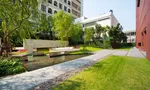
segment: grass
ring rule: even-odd
[[[115,56],[111,56],[98,63],[84,71],[70,78],[62,83],[63,84],[58,85],[54,88],[51,90],[150,90],[150,63],[148,60],[140,58],[127,57]]]
[[[84,49],[86,50],[82,49],[85,47],[81,46],[79,51],[77,51],[69,53],[70,54],[83,54],[93,52],[101,50],[101,48],[91,47],[93,46],[88,46]]]
[[[44,54],[48,54],[49,53],[49,49],[47,48],[39,48],[38,50],[37,48],[37,52],[43,52]]]
[[[11,52],[12,55],[24,54],[28,54],[28,52],[26,51],[24,52]]]

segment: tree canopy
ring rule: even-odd
[[[84,33],[84,41],[85,43],[92,40],[92,39],[94,35],[94,28],[85,28]]]
[[[0,0],[0,15],[1,23],[2,23],[0,27],[1,27],[0,32],[1,32],[3,37],[1,37],[2,39],[2,46],[3,44],[2,48],[7,52],[7,49],[10,47],[11,43],[11,37],[16,34],[17,34],[17,36],[23,39],[25,38],[29,38],[31,34],[37,32],[34,30],[38,30],[35,28],[39,25],[36,22],[40,21],[38,19],[38,14],[39,16],[37,9],[38,11],[38,5],[37,0]]]
[[[65,13],[64,11],[60,11],[52,16],[52,27],[54,28],[52,28],[58,38],[58,39],[63,40],[67,40],[67,41],[71,40],[76,42],[77,41],[79,40],[82,34],[82,29],[81,24],[77,23],[74,23],[74,19],[72,15],[68,13]]]
[[[59,39],[64,40],[68,40],[70,36],[71,37],[72,36],[74,32],[73,31],[73,22],[74,20],[71,14],[66,13],[62,11],[59,11],[59,12],[55,14],[52,16],[53,20],[52,26],[53,24],[53,29],[56,33],[56,35]]]

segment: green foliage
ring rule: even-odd
[[[72,42],[72,45],[77,45],[81,40],[82,42],[81,38],[82,39],[83,32],[82,27],[80,23],[76,23],[78,24],[74,24],[73,27],[72,32],[74,32],[72,36],[70,37],[71,41],[70,39],[69,43]]]
[[[111,45],[109,37],[105,38],[107,39],[103,39],[103,48],[106,49],[110,49],[111,47]]]
[[[107,26],[107,28],[109,31],[109,35],[111,43],[112,48],[119,48],[121,44],[122,40],[125,44],[127,42],[127,38],[125,34],[122,32],[122,27],[121,29],[120,24],[116,24],[118,25],[116,27],[112,26],[111,27]]]
[[[96,33],[95,38],[101,38],[101,35],[104,30],[104,28],[99,24],[98,24],[94,27],[96,27],[95,32]]]
[[[91,44],[97,47],[106,48],[111,48],[110,41],[110,39],[108,35],[108,31],[109,31],[107,27],[109,26],[106,26],[106,27],[99,25],[101,24],[98,24],[94,27],[96,27],[95,30],[95,32],[93,40],[93,44]]]
[[[38,24],[39,20],[38,19],[39,15],[37,9],[38,11],[38,4],[37,0],[0,0],[0,18],[2,21],[1,27],[0,31],[2,35],[2,41],[4,49],[7,51],[7,55],[8,53],[7,49],[11,44],[12,38],[15,35],[21,39],[30,38],[31,35],[35,34],[36,31],[38,27]]]
[[[85,28],[84,33],[84,43],[88,43],[86,42],[91,41],[94,35],[94,28]]]
[[[121,32],[121,38],[123,42],[123,43],[127,43],[127,37],[125,33]]]
[[[39,25],[38,32],[36,33],[35,38],[43,39],[48,40],[54,40],[56,38],[55,35],[54,31],[52,31],[52,17],[50,16],[48,16],[48,19],[45,14],[41,14],[41,17]]]
[[[120,24],[118,24],[115,28],[114,26],[108,27],[110,26],[106,27],[109,29],[109,34],[111,41],[121,42],[121,33],[122,33],[120,28]]]
[[[64,40],[70,41],[69,42],[69,44],[78,44],[78,43],[81,39],[82,33],[83,35],[81,24],[77,23],[74,23],[74,19],[72,15],[68,13],[66,13],[63,11],[59,11],[59,12],[53,15],[51,21],[52,27],[53,27],[52,29],[54,32],[57,38],[63,41]]]
[[[53,20],[52,21],[53,23],[52,24],[53,28],[52,28],[54,32],[55,32],[57,37],[61,40],[68,40],[70,36],[71,37],[74,33],[73,28],[74,30],[73,22],[74,20],[72,15],[68,13],[66,13],[63,11],[59,11],[59,12],[53,15],[52,18]]]
[[[9,75],[20,73],[25,72],[26,71],[22,63],[17,59],[12,59],[4,58],[0,58],[0,76]]]

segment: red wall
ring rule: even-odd
[[[137,1],[138,4],[138,1],[140,1],[139,7],[138,8],[136,4],[136,47],[145,51],[146,51],[147,55],[146,57],[150,60],[150,0],[138,0]],[[142,46],[138,46],[139,41],[140,42],[142,43]]]

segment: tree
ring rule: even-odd
[[[52,24],[53,28],[52,28],[54,32],[55,32],[57,37],[59,38],[57,39],[63,40],[67,40],[68,41],[70,37],[74,34],[74,29],[73,31],[74,27],[74,20],[72,15],[68,13],[66,13],[63,11],[59,11],[59,12],[53,15],[52,18],[53,23]]]
[[[119,25],[118,23],[116,27],[110,26],[112,27],[107,26],[107,27],[109,31],[109,35],[111,43],[112,48],[119,48],[122,40],[123,40],[122,36],[122,32],[123,33],[121,29],[123,28],[120,27],[120,23]]]
[[[84,33],[84,43],[86,43],[92,40],[92,39],[94,35],[94,28],[85,28]]]
[[[80,23],[77,23],[73,25],[72,33],[73,32],[74,32],[72,36],[71,36],[69,41],[70,45],[76,45],[80,42],[82,41],[82,37],[83,33],[82,27]]]
[[[8,53],[11,49],[11,36],[15,34],[17,34],[20,38],[25,39],[25,38],[29,38],[31,35],[32,34],[36,32],[35,29],[37,26],[36,22],[38,21],[38,5],[37,0],[0,0],[0,18],[2,22],[1,27],[1,32],[3,36],[2,39],[2,50],[0,54],[1,56],[3,52],[4,52],[7,57],[9,53]]]
[[[123,43],[127,43],[127,37],[125,33],[121,32],[121,36]]]
[[[37,38],[47,40],[54,40],[55,39],[55,35],[53,30],[52,32],[52,23],[51,25],[52,21],[52,17],[50,16],[46,17],[46,15],[45,14],[41,14],[41,18],[38,30],[37,34],[35,35],[36,37],[34,38]]]
[[[52,16],[52,21],[51,19],[52,23],[52,27],[53,27],[52,29],[55,33],[57,38],[63,41],[64,40],[69,41],[69,44],[77,44],[80,40],[82,36],[82,28],[80,23],[74,23],[74,19],[72,15],[68,13],[66,13],[63,11],[59,11],[59,12],[55,14]]]
[[[101,38],[101,35],[104,29],[100,24],[96,24],[95,29],[96,27],[95,32],[96,36],[94,37],[98,38]]]

